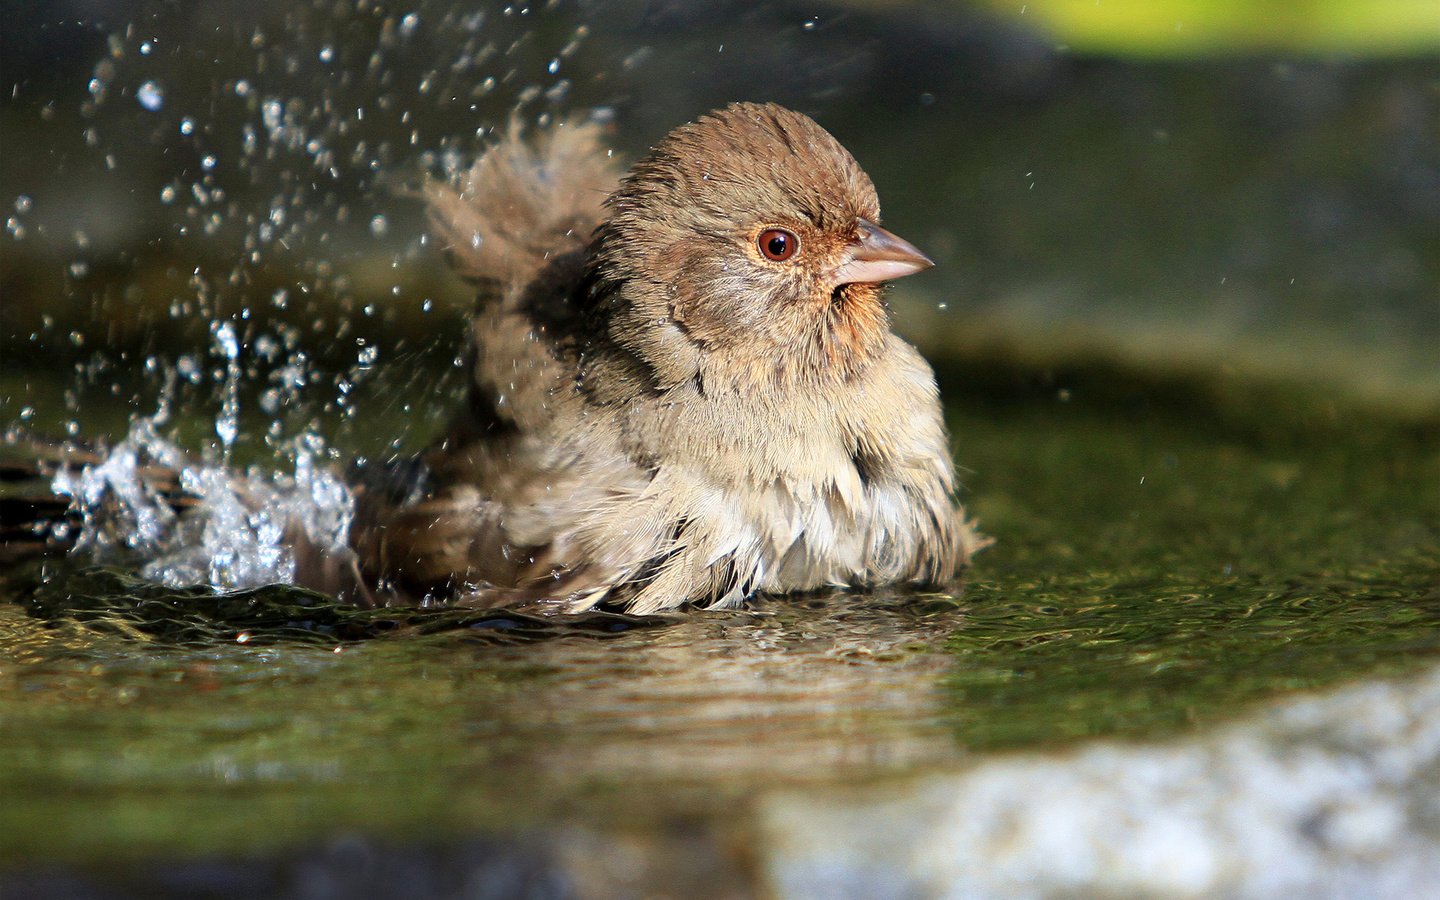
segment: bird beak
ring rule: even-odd
[[[919,272],[933,266],[934,262],[913,245],[881,227],[864,219],[857,219],[857,238],[848,248],[846,258],[834,271],[833,280],[836,285],[851,283],[879,283]]]

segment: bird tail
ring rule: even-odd
[[[583,248],[604,216],[604,200],[619,182],[619,169],[601,140],[601,125],[579,119],[564,120],[527,135],[518,119],[512,119],[504,135],[468,170],[449,183],[431,182],[425,189],[432,226],[458,272],[497,297],[511,297],[554,257]]]

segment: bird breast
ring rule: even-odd
[[[914,519],[913,504],[884,466],[865,466],[858,451],[866,425],[853,419],[855,384],[833,392],[822,389],[758,392],[698,388],[687,384],[651,415],[643,415],[647,448],[642,454],[658,462],[651,490],[660,496],[689,499],[669,514],[688,523],[694,561],[709,569],[723,563],[746,591],[789,591],[869,581],[888,565],[883,561],[909,556],[915,540],[908,532]],[[909,443],[916,412],[922,422],[934,417],[926,407],[903,409],[928,398],[902,396],[886,435],[872,435],[872,441],[894,446]],[[936,477],[936,490],[947,490]]]

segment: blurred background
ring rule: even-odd
[[[932,254],[940,267],[894,289],[898,326],[933,357],[1018,358],[1034,364],[1095,355],[1148,366],[1236,370],[1430,404],[1440,393],[1440,5],[1430,0],[972,0],[968,2],[551,2],[523,3],[60,0],[8,6],[0,43],[0,217],[0,355],[12,386],[0,400],[0,421],[32,418],[47,375],[74,414],[90,388],[115,396],[114,371],[179,371],[183,380],[204,381],[219,324],[232,323],[260,366],[270,345],[346,373],[323,400],[343,406],[349,382],[399,357],[446,362],[457,352],[469,297],[425,242],[423,213],[411,190],[421,177],[463,166],[515,109],[527,120],[591,109],[612,126],[616,147],[631,159],[676,124],[734,99],[774,100],[812,114],[854,152],[878,185],[888,225]]]

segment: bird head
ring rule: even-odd
[[[610,215],[598,233],[594,250],[595,272],[620,314],[611,320],[616,339],[643,355],[668,352],[703,353],[721,353],[734,358],[778,358],[789,372],[850,371],[880,351],[889,327],[882,295],[883,283],[930,267],[933,263],[914,246],[879,226],[879,204],[873,184],[848,151],[809,117],[772,104],[737,103],[675,129],[631,169],[609,201]]]

